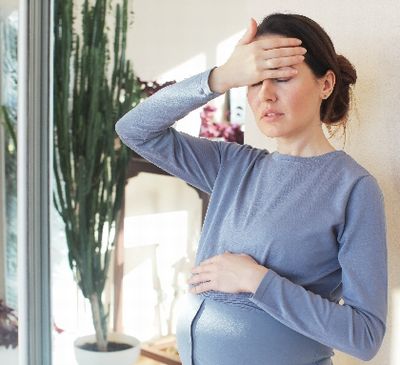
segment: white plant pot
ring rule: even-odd
[[[125,350],[109,352],[98,352],[81,349],[79,346],[89,342],[94,343],[96,340],[95,335],[91,335],[78,338],[74,342],[75,357],[79,365],[134,365],[140,356],[140,341],[134,337],[118,333],[110,333],[107,340],[111,341],[129,344],[134,347]]]
[[[6,349],[5,347],[1,346],[0,347],[0,364],[14,365],[18,365],[18,348],[13,348],[9,347]]]

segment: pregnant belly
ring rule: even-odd
[[[181,306],[177,324],[177,343],[183,365],[192,365],[191,359],[193,359],[193,365],[230,365],[234,364],[259,365],[313,365],[332,364],[330,358],[333,354],[332,349],[304,336],[282,324],[263,311],[245,308],[235,305],[216,301],[206,298],[200,299],[192,294],[188,294]]]

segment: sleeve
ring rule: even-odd
[[[344,227],[338,235],[338,259],[342,272],[342,291],[343,305],[328,300],[288,280],[272,270],[266,273],[255,293],[249,299],[279,321],[294,330],[327,346],[332,347],[366,361],[372,359],[380,348],[386,329],[387,303],[387,265],[386,226],[383,195],[374,177],[369,175],[359,179],[353,188],[347,203]]]
[[[209,87],[208,79],[212,69],[203,72],[161,89],[129,111],[116,124],[115,129],[123,143],[143,157],[167,172],[184,180],[190,184],[210,194],[220,167],[220,145],[225,141],[212,141],[206,138],[195,137],[183,132],[178,131],[171,126],[177,121],[214,98],[222,94],[212,92]]]

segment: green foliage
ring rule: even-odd
[[[18,65],[17,60],[18,12],[14,12],[0,22],[0,52],[2,56],[0,82],[2,86],[2,90],[0,112],[0,126],[4,131],[4,144],[3,149],[0,153],[4,154],[5,168],[5,183],[3,187],[5,194],[5,253],[5,257],[6,263],[5,268],[6,282],[5,295],[7,303],[17,309],[17,201],[17,101],[18,75],[17,71]]]
[[[6,132],[8,133],[13,144],[13,148],[8,150],[9,153],[14,154],[17,146],[17,141],[15,128],[14,126],[16,122],[12,120],[12,117],[10,112],[9,111],[7,106],[3,105],[1,106],[0,107],[0,119],[1,125],[2,123],[5,128]]]
[[[54,198],[54,204],[65,224],[69,263],[76,281],[85,297],[91,301],[94,323],[99,347],[100,338],[107,339],[107,317],[102,300],[102,294],[106,283],[110,260],[110,254],[116,238],[115,231],[122,202],[126,178],[126,171],[130,153],[126,146],[120,144],[114,130],[114,124],[119,118],[139,102],[143,95],[140,82],[136,79],[130,63],[125,56],[127,31],[128,27],[127,0],[115,6],[115,25],[112,47],[108,43],[107,15],[107,0],[95,0],[93,4],[86,0],[82,4],[82,34],[75,33],[73,11],[76,6],[74,0],[56,0],[55,4],[54,31],[55,36],[54,59],[54,171],[56,183]]]

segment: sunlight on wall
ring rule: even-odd
[[[143,341],[156,337],[169,334],[173,331],[175,327],[173,322],[176,314],[176,301],[179,293],[185,290],[185,281],[182,270],[186,263],[186,248],[188,240],[188,211],[173,211],[172,212],[126,217],[125,222],[124,238],[126,251],[125,262],[125,273],[123,287],[123,314],[124,332],[132,334]]]
[[[137,216],[126,217],[124,222],[124,237],[125,247],[128,247],[138,245],[160,243],[162,242],[167,243],[176,249],[178,244],[184,246],[187,238],[187,211],[170,211],[172,212],[148,214]]]
[[[245,31],[245,29],[243,29],[243,30],[234,34],[228,38],[218,44],[216,49],[217,53],[217,57],[216,61],[218,65],[225,63],[233,51],[235,46],[240,39],[243,35]]]
[[[197,73],[206,68],[206,56],[203,52],[199,54],[176,66],[168,71],[156,76],[156,79],[161,83],[173,80],[180,81],[185,78],[189,77]],[[191,135],[198,136],[199,134],[201,120],[199,115],[200,111],[199,110],[195,110],[179,121],[175,123],[175,128],[180,131],[185,132]]]
[[[397,289],[393,289],[392,294],[393,302],[392,300],[393,316],[392,324],[391,349],[391,358],[390,365],[400,365],[400,288],[395,288]]]
[[[200,70],[205,69],[206,65],[206,57],[205,53],[199,53],[186,61],[182,63],[178,64],[173,68],[161,74],[157,75],[156,79],[161,83],[172,80],[180,81],[181,80],[192,75]]]
[[[124,276],[123,293],[123,313],[124,333],[130,333],[141,340],[150,338],[155,335],[160,335],[159,330],[157,300],[157,294],[153,288],[152,267],[152,259],[148,258],[131,272]]]
[[[246,119],[245,113],[247,106],[246,107],[247,100],[246,102],[247,87],[241,87],[237,88],[232,88],[230,91],[230,95],[231,109],[237,112],[233,112],[230,118],[231,122],[239,123],[243,125]],[[242,37],[246,29],[243,30],[234,34],[230,37],[219,43],[217,46],[216,52],[217,64],[220,65],[224,64],[228,59],[234,50],[235,46]],[[218,118],[222,118],[221,117],[220,113],[222,109],[220,104],[219,106],[217,100],[216,105],[218,108],[219,113],[217,113]],[[238,106],[243,113],[238,114]]]

